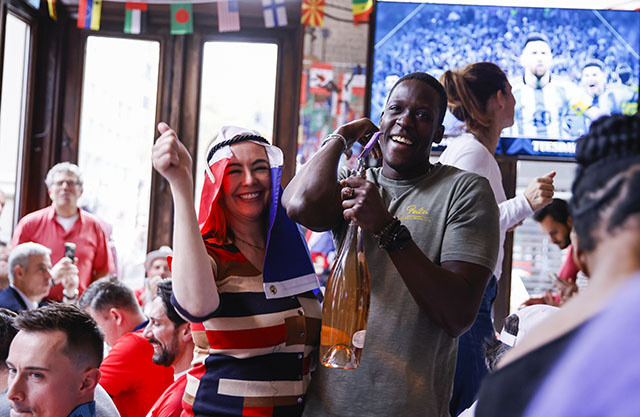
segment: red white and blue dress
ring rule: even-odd
[[[205,245],[210,258],[220,298],[220,306],[206,317],[194,317],[173,298],[173,303],[177,310],[190,321],[195,345],[193,367],[188,373],[183,405],[183,416],[301,416],[311,370],[315,367],[320,334],[321,312],[319,286],[303,237],[297,225],[288,218],[280,203],[282,154],[279,148],[255,141],[265,147],[271,164],[272,194],[266,252],[263,273],[257,270],[232,243],[221,245],[214,241],[211,234],[210,211],[221,185],[222,173],[232,155],[229,145],[214,146],[209,154],[207,174],[201,200],[199,223]]]

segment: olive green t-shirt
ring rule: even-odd
[[[334,416],[449,416],[448,406],[452,388],[457,352],[457,339],[449,336],[418,307],[386,252],[378,248],[375,238],[370,233],[363,233],[371,286],[371,301],[364,349],[360,366],[354,370],[336,370],[319,366],[312,379],[307,395],[304,417]],[[490,185],[485,178],[446,165],[436,164],[426,175],[410,180],[392,180],[382,176],[381,167],[367,170],[367,179],[378,186],[385,206],[395,216],[409,229],[416,244],[431,261],[438,265],[446,261],[461,261],[473,263],[493,271],[498,253],[499,231],[499,212]],[[345,234],[347,225],[345,221],[333,230],[337,248]],[[346,170],[340,170],[339,179],[347,177],[350,173]]]

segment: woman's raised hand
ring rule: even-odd
[[[155,143],[152,149],[152,162],[153,166],[172,186],[186,182],[192,186],[193,181],[192,172],[192,160],[188,151],[179,139],[175,131],[167,123],[161,122],[158,125],[158,130],[161,134]]]

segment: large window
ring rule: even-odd
[[[81,204],[112,228],[112,240],[117,252],[118,271],[120,278],[132,286],[143,285],[144,263],[147,245],[151,175],[151,149],[154,141],[159,64],[159,43],[154,41],[123,39],[92,36],[87,39],[80,128],[78,161],[85,178],[84,191]]]
[[[7,12],[5,24],[5,32],[2,83],[2,93],[0,99],[0,190],[4,195],[6,200],[4,209],[0,209],[0,241],[8,242],[11,237],[13,224],[17,222],[18,210],[14,209],[19,201],[20,163],[22,158],[23,142],[25,127],[25,113],[27,84],[29,69],[29,56],[31,41],[31,31],[28,24],[11,14]]]
[[[196,179],[196,208],[199,204],[200,192],[203,184],[204,160],[207,146],[223,125],[233,125],[258,130],[268,141],[272,139],[273,129],[278,49],[278,44],[262,43],[218,42],[205,42],[203,53],[203,66],[201,90]]]

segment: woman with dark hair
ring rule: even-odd
[[[304,240],[297,225],[288,218],[280,202],[283,153],[257,132],[237,127],[224,127],[209,148],[198,220],[194,212],[192,164],[190,155],[173,130],[163,122],[158,127],[161,134],[153,148],[153,166],[171,185],[175,208],[172,269],[174,295],[172,302],[177,311],[190,322],[195,345],[194,366],[189,373],[183,404],[187,416],[300,415],[314,362],[313,353],[318,346],[321,314],[319,302],[314,292],[319,286]]]
[[[571,351],[574,355],[591,346],[576,344],[593,329],[599,330],[599,340],[604,329],[597,324],[610,315],[621,305],[637,309],[640,277],[640,155],[640,116],[615,115],[599,119],[593,123],[587,135],[577,142],[576,157],[578,166],[572,189],[570,207],[576,233],[573,248],[580,267],[590,278],[589,286],[578,295],[567,302],[553,317],[553,323],[546,319],[526,338],[506,354],[495,372],[487,377],[481,389],[476,416],[510,415],[519,416],[524,414],[540,385],[555,365],[560,369],[570,358],[566,348],[573,346]],[[592,369],[604,370],[599,362],[581,361],[582,369],[573,367],[573,377],[581,378],[580,373],[592,381],[599,380],[601,391],[613,392],[618,403],[637,398],[637,383],[640,373],[637,360],[616,355],[607,362],[622,366],[629,383],[623,386],[630,395],[625,399],[625,391],[614,389],[612,378],[604,378]],[[540,395],[554,402],[545,406],[548,411],[554,410],[554,415],[635,415],[638,408],[627,408],[627,412],[612,413],[594,398],[603,399],[598,391],[587,391],[592,398],[582,393],[583,398],[600,407],[601,412],[566,399],[564,394],[571,394],[573,390],[566,390],[560,398]],[[613,334],[609,341],[604,341],[604,346],[625,345],[627,353],[637,356],[637,343],[628,343],[634,339],[624,334]],[[634,332],[632,325],[637,326],[637,314],[618,315],[612,317],[632,324],[620,333]],[[585,412],[575,411],[578,406]]]
[[[440,157],[439,162],[481,175],[488,179],[500,211],[500,250],[493,277],[488,284],[477,319],[472,328],[459,338],[458,358],[450,410],[453,417],[472,404],[482,379],[487,373],[482,348],[484,339],[495,337],[491,317],[491,307],[497,292],[497,280],[501,277],[504,253],[503,246],[506,233],[536,211],[551,202],[554,190],[553,183],[554,172],[533,180],[523,194],[507,200],[502,184],[502,176],[494,155],[503,129],[513,125],[515,101],[507,77],[497,65],[485,61],[468,65],[461,69],[445,71],[440,80],[447,93],[449,109],[455,117],[464,123],[465,133],[449,141],[445,150]]]

